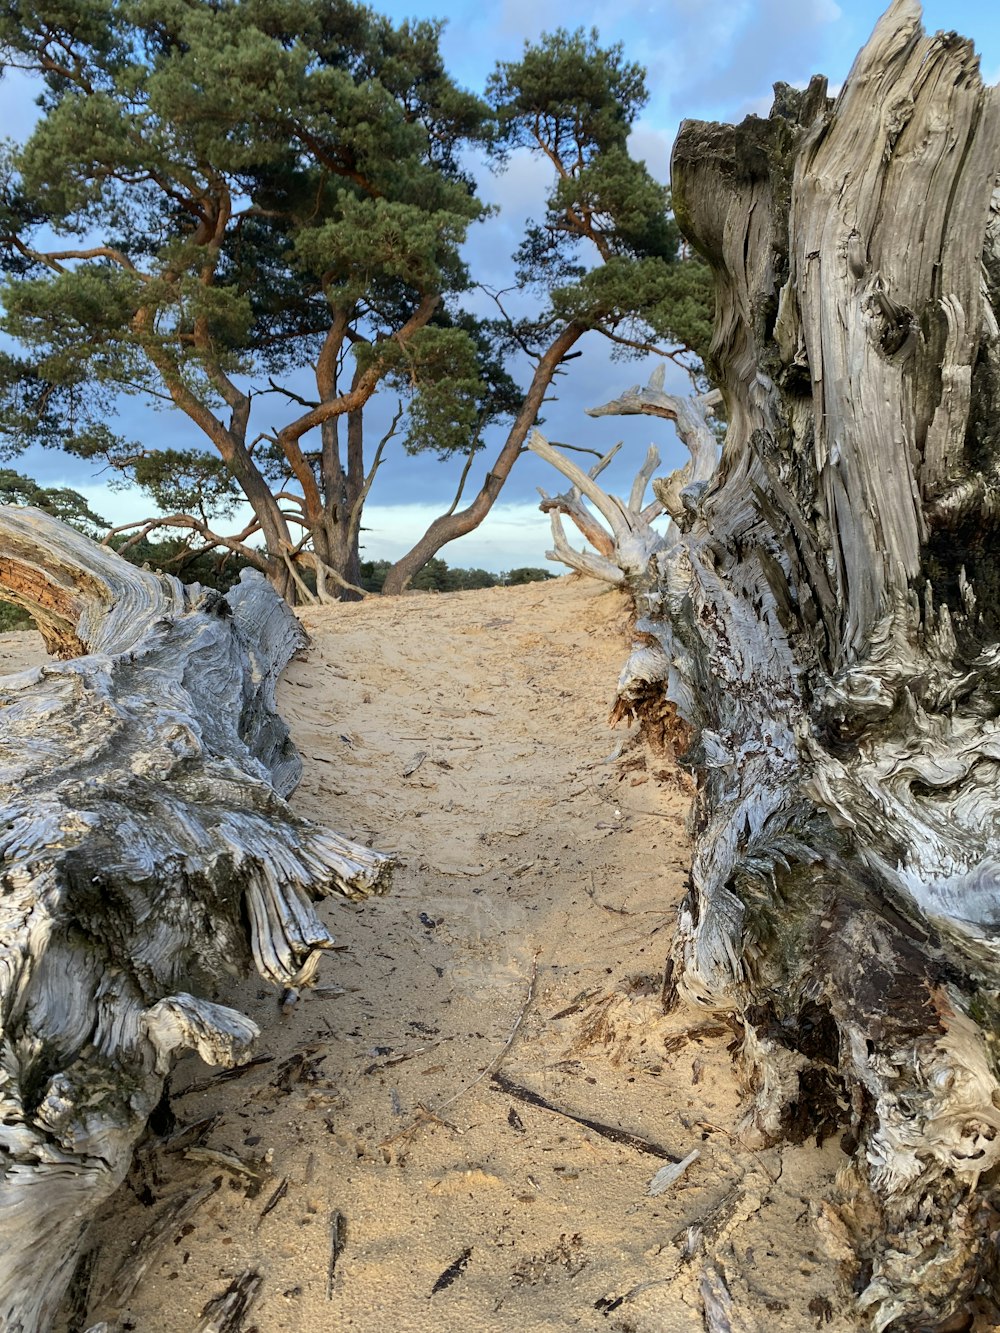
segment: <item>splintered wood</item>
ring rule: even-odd
[[[1000,1164],[1000,1094],[995,1047],[1000,971],[996,947],[1000,866],[1000,556],[995,534],[1000,504],[1000,90],[983,86],[972,45],[952,34],[924,35],[914,0],[896,0],[876,28],[835,101],[820,77],[802,91],[778,84],[772,115],[735,126],[685,121],[673,152],[673,199],[682,228],[716,275],[717,310],[709,370],[722,393],[727,430],[719,466],[699,471],[710,454],[703,418],[665,402],[660,384],[630,392],[608,409],[671,416],[694,457],[689,474],[655,488],[674,524],[643,576],[630,578],[638,613],[636,649],[620,680],[621,713],[661,715],[667,699],[689,732],[688,759],[697,777],[694,862],[662,993],[735,1020],[747,1109],[744,1131],[765,1143],[846,1129],[857,1162],[856,1189],[829,1206],[855,1250],[853,1273],[865,1317],[877,1331],[964,1324],[974,1292],[997,1287],[995,1175]],[[724,1331],[738,1325],[721,1272],[707,1267],[702,1280],[706,1325]]]
[[[5,596],[31,610],[51,650],[67,658],[0,680],[0,889],[0,1308],[0,1326],[14,1333],[47,1328],[71,1276],[91,1214],[120,1183],[176,1053],[193,1048],[209,1063],[231,1065],[245,1060],[258,1030],[246,1016],[192,992],[196,976],[215,977],[254,966],[267,981],[295,988],[309,982],[331,937],[312,904],[332,891],[356,900],[388,886],[390,860],[292,814],[286,802],[302,767],[273,703],[276,679],[305,636],[286,607],[261,577],[251,574],[225,597],[142,571],[39,512],[0,508],[0,582]],[[231,1303],[245,1307],[256,1289],[249,1277]],[[236,1327],[224,1311],[202,1327]]]

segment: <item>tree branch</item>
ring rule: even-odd
[[[190,530],[202,537],[205,543],[203,550],[207,551],[221,546],[242,557],[263,573],[269,573],[268,559],[259,551],[244,544],[246,539],[261,530],[261,524],[256,518],[244,529],[233,537],[227,537],[212,531],[205,522],[191,515],[178,513],[134,521],[114,527],[102,539],[101,546],[109,547],[114,536],[135,529],[141,530],[119,549],[119,553],[135,546],[151,532],[159,528],[177,528]]]

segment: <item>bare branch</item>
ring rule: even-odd
[[[469,473],[479,448],[475,443],[468,452],[459,480],[454,498],[450,506],[445,512],[446,517],[451,515],[456,511],[461,499]]]
[[[125,269],[145,283],[152,281],[150,275],[139,270],[131,260],[121,251],[109,245],[57,251],[40,251],[27,246],[13,233],[2,238],[2,243],[14,246],[25,256],[42,263],[61,273],[68,271],[63,266],[63,262],[69,260],[86,260],[100,258],[108,259]]]
[[[592,476],[584,472],[572,461],[561,456],[536,429],[532,431],[528,443],[529,450],[548,462],[567,478],[578,491],[590,501],[611,527],[616,539],[630,531],[630,522],[624,504],[615,497],[609,495],[596,485]]]
[[[372,595],[369,591],[348,581],[330,566],[320,562],[314,551],[303,551],[299,558],[304,562],[312,565],[319,572],[321,568],[323,575],[345,590],[355,593],[362,598],[366,598]]]
[[[290,401],[294,402],[308,410],[312,410],[319,406],[319,403],[313,400],[308,400],[288,389],[276,383],[272,377],[269,377],[269,381],[270,389],[260,391],[264,393],[274,392],[282,395]]]
[[[395,413],[388,429],[378,442],[372,464],[363,482],[356,500],[352,507],[349,520],[352,540],[359,528],[362,511],[383,458],[384,450],[397,431],[398,425],[404,413],[403,403],[399,402]]]
[[[112,536],[135,529],[142,529],[139,533],[127,542],[120,550],[130,549],[149,534],[159,528],[176,528],[190,530],[201,536],[205,544],[202,550],[207,551],[221,546],[241,556],[261,572],[268,573],[270,568],[268,559],[262,552],[245,544],[247,539],[261,530],[261,525],[257,517],[238,534],[229,537],[213,532],[205,522],[188,514],[177,513],[134,521],[114,527],[102,539],[101,546],[109,547]]]

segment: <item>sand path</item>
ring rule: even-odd
[[[687,1256],[689,1228],[700,1226],[726,1274],[737,1308],[733,1330],[856,1329],[838,1296],[834,1266],[820,1251],[810,1208],[843,1160],[836,1142],[749,1153],[735,1138],[738,1105],[724,1027],[692,1014],[661,1014],[661,973],[688,858],[681,782],[605,721],[627,640],[625,601],[592,582],[571,578],[544,585],[339,606],[303,613],[313,646],[288,668],[278,700],[307,765],[294,805],[305,814],[401,857],[392,895],[356,908],[335,902],[327,911],[341,948],[324,960],[318,987],[285,1013],[259,983],[220,990],[219,998],[245,1008],[264,1028],[260,1063],[236,1079],[220,1078],[188,1056],[172,1078],[172,1110],[182,1125],[214,1118],[199,1144],[147,1151],[97,1228],[90,1308],[166,1217],[134,1292],[117,1296],[121,1327],[148,1333],[193,1333],[207,1300],[247,1268],[262,1279],[245,1330],[634,1330],[638,1333],[699,1333],[705,1326],[699,1285],[704,1255]],[[634,1141],[700,1159],[661,1197],[649,1196],[649,1181],[664,1162]],[[39,652],[35,635],[0,638],[0,671]],[[330,1282],[331,1219],[341,1214],[343,1247]],[[191,1213],[171,1221],[170,1207],[197,1191]],[[225,1165],[227,1156],[251,1164],[256,1178]]]

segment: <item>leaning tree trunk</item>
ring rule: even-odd
[[[925,38],[915,0],[897,0],[879,24],[834,103],[818,79],[803,93],[779,85],[772,115],[733,126],[686,122],[673,149],[673,200],[682,228],[716,273],[717,311],[710,369],[724,396],[729,428],[720,464],[708,486],[688,487],[671,511],[682,537],[651,569],[652,611],[639,626],[657,641],[658,672],[691,735],[690,760],[698,776],[695,859],[671,962],[673,987],[691,1002],[737,1015],[752,1127],[769,1139],[842,1127],[854,1159],[819,1221],[856,1244],[860,1302],[876,1330],[923,1328],[952,1317],[981,1280],[996,1281],[1000,1167],[1000,375],[1000,100],[982,84],[972,46],[951,34]],[[647,637],[622,690],[649,694],[650,652]]]
[[[262,577],[250,571],[226,597],[139,570],[36,510],[0,509],[0,589],[33,613],[51,651],[69,659],[0,679],[0,1326],[18,1333],[48,1328],[74,1265],[91,1214],[123,1179],[136,1140],[160,1097],[173,1052],[191,1047],[212,1063],[233,1063],[244,1056],[257,1031],[247,1017],[198,996],[198,980],[255,966],[266,979],[290,987],[308,982],[331,938],[311,903],[333,890],[355,898],[387,886],[389,860],[292,815],[284,799],[299,781],[299,759],[274,708],[275,680],[304,637],[298,623]]]

